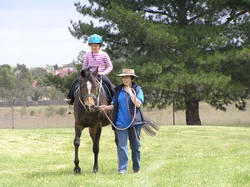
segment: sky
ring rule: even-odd
[[[44,67],[47,65],[52,65],[56,64],[60,65],[72,62],[72,60],[77,58],[78,53],[82,50],[88,50],[88,46],[80,40],[78,40],[71,35],[68,29],[71,25],[70,20],[76,21],[81,20],[89,21],[76,11],[74,5],[75,0],[0,0],[0,65],[7,64],[14,66],[17,64],[24,64],[28,67]],[[79,0],[82,2],[86,2],[86,0]]]

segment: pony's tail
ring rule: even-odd
[[[159,129],[159,127],[160,125],[155,122],[152,122],[154,121],[148,119],[144,117],[145,125],[142,126],[144,127],[142,127],[144,131],[147,135],[154,136],[156,135],[156,131],[160,130]]]

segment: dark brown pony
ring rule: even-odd
[[[103,90],[104,89],[100,89],[100,82],[96,78],[97,72],[97,68],[96,71],[92,73],[88,70],[82,70],[79,78],[80,86],[78,90],[75,94],[74,106],[75,128],[75,140],[74,138],[75,156],[74,161],[75,165],[74,172],[79,173],[81,172],[81,168],[79,166],[78,149],[80,145],[80,139],[82,132],[84,128],[89,128],[89,133],[91,137],[93,143],[94,163],[93,168],[93,172],[98,172],[98,163],[99,143],[102,127],[110,124],[104,114],[98,110],[97,105],[108,105],[108,100]]]

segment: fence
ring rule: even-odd
[[[64,105],[66,104],[64,100],[62,99],[58,100],[49,100],[33,101],[16,101],[14,102],[14,106],[34,106],[49,105]],[[3,101],[0,101],[0,107],[9,107],[10,105],[11,104],[7,101],[5,100],[1,100]]]
[[[0,107],[0,128],[51,128],[68,127],[73,128],[74,124],[74,118],[73,114],[67,115],[68,111],[73,111],[72,106],[65,105],[63,100],[57,103],[54,101],[52,102],[44,102],[43,105],[34,105],[26,107],[21,106],[9,107]],[[236,109],[233,105],[229,106],[226,112],[216,110],[204,102],[200,104],[200,117],[203,125],[212,125],[235,126],[243,126],[250,127],[250,106],[249,102],[248,102],[246,111],[240,111]],[[144,108],[144,112],[147,117],[160,124],[165,125],[173,125],[173,114],[172,107],[169,107],[163,110],[159,110],[155,109],[150,111]],[[176,125],[185,125],[185,111],[179,111],[175,113],[175,121]],[[58,105],[52,105],[56,103]]]

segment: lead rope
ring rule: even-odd
[[[136,106],[135,104],[134,111],[134,112],[132,120],[128,127],[124,128],[120,128],[115,125],[112,121],[107,114],[105,110],[103,111],[106,117],[113,127],[118,130],[125,130],[129,128],[130,128],[133,123],[135,119],[136,113]],[[101,82],[97,80],[97,81],[100,85],[101,89],[104,91],[102,84],[99,83]],[[132,88],[131,87],[132,91],[132,93],[133,91],[136,97],[136,93],[134,89]]]
[[[135,137],[137,141],[138,143],[140,138],[139,137],[139,136],[136,131],[135,126],[132,126],[134,127],[130,127],[133,129]],[[126,103],[128,108],[129,114],[130,118],[131,116],[131,114],[128,101],[128,97],[126,93]]]

